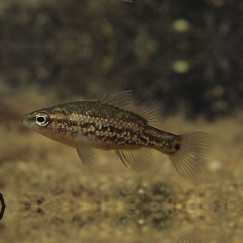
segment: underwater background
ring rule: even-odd
[[[0,211],[4,212],[0,225],[0,242],[129,242],[133,243],[162,242],[212,242],[238,243],[243,242],[243,218],[242,214],[243,178],[243,56],[243,0],[135,0],[131,2],[115,0],[71,0],[67,1],[47,0],[0,0],[0,191],[4,198],[6,209],[0,203]],[[140,173],[124,168],[112,152],[99,151],[100,159],[104,166],[96,171],[89,171],[82,166],[75,150],[44,137],[25,128],[21,122],[24,115],[34,110],[64,102],[87,99],[99,99],[105,94],[124,90],[133,90],[134,97],[140,102],[153,99],[157,101],[165,118],[163,129],[178,134],[196,131],[206,131],[212,136],[212,149],[205,172],[196,180],[180,177],[167,157],[157,152],[153,152],[154,166],[146,172]]]

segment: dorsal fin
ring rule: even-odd
[[[147,123],[152,126],[160,129],[164,119],[162,118],[160,109],[159,105],[155,102],[150,100],[151,101],[147,101],[136,107],[134,107],[133,112],[139,115],[145,119],[146,119]]]
[[[126,111],[130,111],[135,113],[144,118],[147,122],[150,125],[157,128],[160,128],[163,121],[159,107],[159,105],[152,101],[149,101],[145,102],[138,106],[134,105],[134,99],[132,96],[132,92],[133,91],[129,90],[128,91],[116,92],[118,93],[110,94],[106,94],[102,99],[98,100],[100,103],[110,105],[116,107],[117,107]]]
[[[100,103],[109,105],[120,108],[124,110],[127,110],[132,111],[134,107],[134,100],[131,93],[132,93],[132,90],[126,90],[128,91],[123,91],[112,94],[107,94],[102,98],[98,100]]]

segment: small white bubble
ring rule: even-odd
[[[190,65],[189,62],[188,62],[184,60],[179,60],[177,61],[176,61],[172,64],[172,68],[175,72],[180,73],[185,73],[190,69]]]
[[[214,160],[210,162],[208,166],[209,170],[214,171],[218,170],[222,167],[222,163],[219,162],[221,161],[215,160]]]
[[[145,220],[143,219],[139,219],[138,222],[138,224],[142,225],[143,223],[144,225]]]
[[[174,21],[172,25],[173,29],[176,31],[180,32],[184,32],[188,30],[190,26],[189,22],[187,20],[183,19],[178,19]]]
[[[139,194],[144,194],[144,192],[145,194],[144,189],[140,188],[138,191]]]

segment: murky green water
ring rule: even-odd
[[[242,214],[243,176],[242,80],[242,58],[238,49],[241,44],[242,3],[238,1],[211,0],[207,1],[161,1],[151,0],[129,2],[105,0],[63,1],[50,0],[21,1],[14,0],[0,2],[0,100],[0,243],[25,242],[126,242],[137,243],[160,242],[196,243],[200,242],[221,243],[243,243],[243,219]],[[158,152],[153,153],[153,166],[147,172],[137,173],[125,168],[113,153],[102,151],[98,154],[102,167],[93,172],[83,167],[74,149],[48,139],[25,128],[20,122],[24,115],[34,110],[58,103],[86,98],[100,98],[107,92],[133,89],[135,97],[142,100],[153,99],[158,101],[161,109],[168,117],[162,126],[165,130],[179,134],[195,131],[206,131],[212,136],[212,151],[204,172],[200,178],[192,179],[180,177],[167,157]]]

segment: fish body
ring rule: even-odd
[[[135,170],[140,171],[145,169],[151,165],[150,149],[155,149],[169,155],[178,172],[182,175],[191,175],[200,171],[200,165],[205,159],[205,155],[208,145],[208,134],[199,132],[183,135],[177,135],[155,128],[161,121],[158,109],[153,103],[146,103],[135,107],[130,91],[124,91],[119,93],[108,95],[101,99],[94,101],[81,101],[65,103],[42,109],[32,112],[24,117],[24,124],[36,131],[52,139],[76,148],[82,162],[89,167],[93,167],[98,162],[93,149],[114,150],[125,166],[129,165]]]

